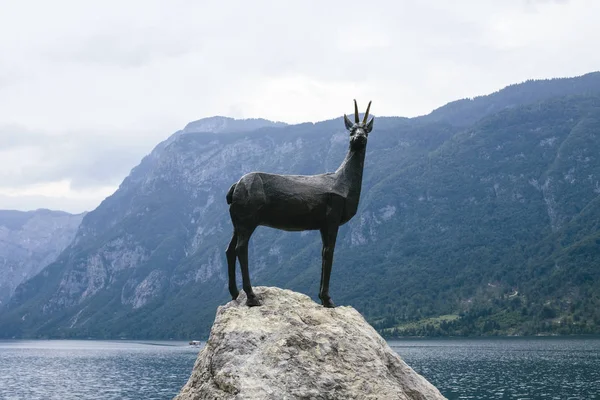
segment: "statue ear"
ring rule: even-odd
[[[370,133],[373,128],[374,117],[369,121],[366,126],[365,131],[367,134]]]
[[[344,121],[346,129],[349,130],[353,127],[354,124],[350,121],[346,115],[344,113]]]

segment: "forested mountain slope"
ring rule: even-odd
[[[369,138],[361,203],[357,216],[339,231],[330,291],[337,305],[354,305],[377,328],[390,335],[600,332],[599,263],[600,185],[600,75],[596,73],[568,80],[544,81],[542,93],[513,97],[518,85],[477,100],[477,106],[454,104],[449,112],[416,118],[375,118],[375,127]],[[225,132],[181,131],[155,148],[127,177],[117,192],[85,217],[73,245],[39,275],[20,286],[10,304],[0,314],[0,335],[9,336],[184,338],[207,335],[217,305],[228,301],[224,249],[232,233],[224,194],[242,174],[256,170],[278,173],[312,174],[335,170],[345,155],[349,141],[341,118],[314,124],[278,125]],[[250,243],[250,268],[254,285],[273,285],[303,292],[316,298],[320,274],[320,237],[318,232],[289,233],[260,227]]]

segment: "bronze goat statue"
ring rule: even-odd
[[[246,306],[257,306],[262,305],[251,287],[248,265],[248,246],[250,238],[257,226],[266,226],[287,231],[319,230],[322,238],[322,270],[319,297],[324,307],[336,307],[329,294],[329,284],[337,235],[339,227],[349,221],[357,212],[361,190],[364,163],[368,134],[372,131],[374,118],[367,123],[371,101],[361,123],[356,100],[354,100],[355,112],[354,124],[344,115],[345,126],[350,135],[350,146],[346,157],[336,172],[309,176],[295,175],[279,175],[260,172],[252,172],[242,176],[238,182],[232,185],[226,196],[233,227],[233,236],[226,251],[226,255],[228,266],[229,290],[234,301],[239,295],[235,276],[236,256],[240,263],[244,290],[247,296]]]

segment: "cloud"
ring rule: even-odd
[[[101,186],[117,186],[121,181],[152,147],[147,144],[137,142],[134,135],[126,135],[131,132],[121,132],[121,139],[104,135],[100,133],[87,131],[54,135],[31,131],[16,127],[0,127],[0,158],[4,161],[0,173],[0,189],[16,188],[20,189],[35,185],[68,180],[73,189],[83,189]]]
[[[489,0],[446,2],[434,0],[414,1],[307,1],[300,2],[252,1],[133,0],[125,2],[112,0],[94,3],[71,0],[13,2],[0,0],[0,151],[0,188],[22,188],[67,180],[75,190],[94,191],[97,187],[116,186],[152,147],[190,121],[209,116],[260,117],[291,122],[326,120],[348,111],[348,99],[371,99],[377,115],[419,116],[452,100],[493,92],[507,85],[528,79],[579,75],[599,68],[600,53],[591,51],[600,32],[595,16],[600,14],[600,3],[592,0],[577,1]]]

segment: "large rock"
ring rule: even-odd
[[[200,353],[189,380],[175,400],[208,399],[212,400],[229,399],[403,399],[445,399],[437,389],[408,366],[387,344],[356,310],[350,307],[325,308],[311,300],[308,296],[291,291],[268,287],[255,287],[255,291],[264,304],[260,307],[247,308],[243,291],[238,299],[218,308],[216,318],[206,345]]]

